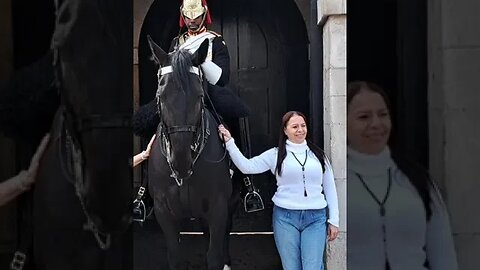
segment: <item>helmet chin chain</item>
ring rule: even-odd
[[[207,12],[207,8],[205,5],[205,12],[200,16],[202,16],[202,20],[198,28],[195,30],[194,31],[189,29],[188,25],[186,25],[188,30],[188,32],[196,34],[197,33],[203,29],[204,27],[204,25],[206,17]],[[185,21],[185,25],[186,23],[185,16],[182,14],[183,20]]]

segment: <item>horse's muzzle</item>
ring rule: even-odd
[[[182,186],[183,185],[183,181],[188,179],[189,178],[190,178],[193,173],[193,169],[190,169],[185,172],[187,173],[181,174],[176,170],[173,170],[171,177],[174,178],[178,186]]]

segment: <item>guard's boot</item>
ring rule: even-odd
[[[243,181],[247,191],[243,198],[244,204],[244,208],[247,213],[250,213],[262,210],[264,209],[264,204],[262,199],[258,191],[253,184],[253,183],[248,176],[244,176]]]

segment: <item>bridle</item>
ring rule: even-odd
[[[162,154],[165,158],[169,166],[171,173],[170,177],[173,178],[178,186],[182,186],[184,180],[189,178],[193,173],[193,168],[204,148],[210,135],[210,131],[209,122],[206,118],[205,105],[203,95],[201,98],[201,109],[200,118],[197,125],[188,125],[168,126],[161,117],[160,97],[157,92],[157,109],[160,116],[160,123],[157,132],[157,137],[160,138],[160,147]],[[188,172],[188,176],[184,178],[179,177],[172,163],[171,143],[169,137],[172,134],[181,132],[188,132],[194,134],[194,139],[190,146],[192,153],[192,163]],[[161,68],[160,68],[157,75],[159,80],[162,76],[173,72],[172,66],[166,66]],[[189,72],[197,75],[201,82],[202,75],[200,69],[197,67],[191,67]]]
[[[60,134],[58,138],[60,142],[59,154],[62,171],[67,180],[75,187],[75,193],[79,200],[83,213],[87,220],[83,227],[84,230],[92,232],[100,249],[105,250],[109,249],[111,242],[111,233],[107,232],[102,232],[95,223],[86,208],[84,196],[85,192],[84,181],[85,161],[83,152],[82,142],[80,138],[83,133],[96,129],[116,129],[120,128],[131,129],[131,114],[91,114],[83,116],[77,115],[71,106],[64,94],[60,94],[61,99],[60,112]],[[57,85],[57,89],[62,89],[62,71],[59,65],[58,48],[54,48],[54,57],[55,80]]]

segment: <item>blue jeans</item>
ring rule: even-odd
[[[326,209],[312,210],[293,210],[285,209],[274,205],[273,212],[273,216],[272,220],[275,243],[281,259],[284,270],[323,270],[323,256],[327,238],[326,219]]]

